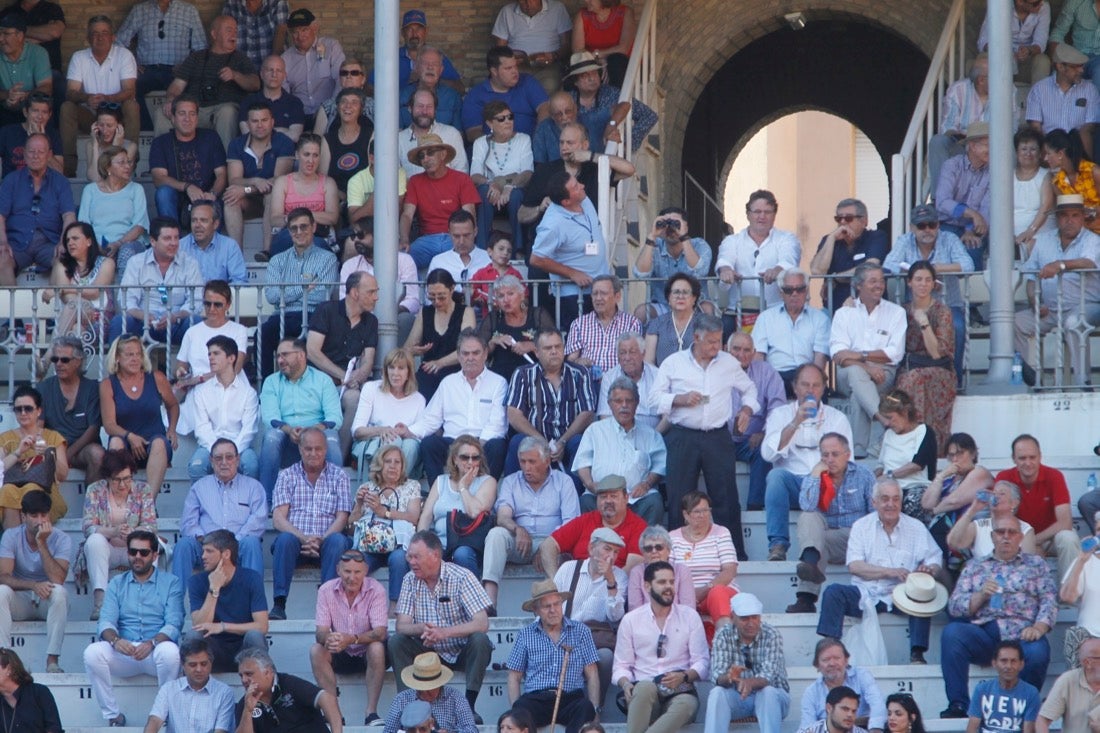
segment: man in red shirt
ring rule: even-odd
[[[1012,456],[1015,467],[1001,471],[994,480],[1011,482],[1020,488],[1021,501],[1017,513],[1019,519],[1030,524],[1034,528],[1036,546],[1047,555],[1056,555],[1058,559],[1058,578],[1063,578],[1079,553],[1079,537],[1073,529],[1069,494],[1064,475],[1058,470],[1041,464],[1041,452],[1038,440],[1029,434],[1021,434],[1012,442]]]
[[[399,223],[399,243],[401,250],[410,253],[420,271],[426,269],[434,256],[453,248],[448,228],[449,216],[461,208],[476,216],[476,205],[482,201],[470,176],[446,166],[456,155],[456,150],[433,133],[420,138],[419,145],[408,152],[409,161],[424,168],[424,172],[409,177]],[[409,244],[414,218],[418,221],[418,237]]]
[[[594,530],[601,527],[611,529],[625,541],[625,552],[620,552],[614,564],[629,573],[630,569],[642,560],[639,547],[639,540],[647,525],[642,518],[629,509],[626,482],[624,477],[612,474],[607,476],[597,484],[595,491],[597,498],[597,510],[584,513],[562,526],[541,543],[539,549],[539,560],[541,568],[548,578],[553,578],[560,565],[560,554],[567,553],[575,560],[588,560],[590,538]]]

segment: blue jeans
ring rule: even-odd
[[[478,552],[469,546],[463,546],[456,549],[449,557],[447,552],[444,553],[446,559],[470,571],[476,577],[480,579],[482,573],[481,570]]]
[[[201,558],[202,546],[196,538],[188,536],[179,539],[174,548],[172,559],[172,571],[181,581],[185,588],[192,573],[201,566]],[[264,569],[261,538],[256,537],[238,538],[239,548],[239,566],[256,571],[262,578]]]
[[[281,430],[274,427],[265,432],[260,452],[259,479],[266,492],[269,508],[274,509],[271,504],[274,487],[280,470],[300,459],[299,447]],[[342,467],[343,462],[336,429],[332,428],[324,431],[326,438],[326,461]]]
[[[748,440],[739,442],[735,441],[736,459],[748,464],[750,473],[749,486],[747,501],[747,506],[751,508],[765,506],[766,479],[772,468],[772,464],[763,459],[759,446],[754,449],[750,447]]]
[[[212,472],[211,468],[210,451],[197,445],[187,466],[188,475],[191,480],[195,481]],[[247,448],[239,453],[239,472],[253,478],[258,477],[259,467],[259,459],[255,451],[251,448]]]
[[[817,628],[818,635],[840,639],[845,615],[862,619],[862,611],[860,607],[860,591],[853,585],[834,584],[826,587],[821,598],[821,611]],[[908,617],[910,647],[927,650],[929,643],[931,618]],[[889,612],[900,616],[908,616],[894,606]],[[876,608],[880,613],[886,611],[885,603],[880,602]]]
[[[108,339],[112,342],[125,332],[129,334],[142,335],[145,325],[142,320],[129,315],[120,314],[113,317],[110,322],[108,329]],[[192,316],[171,325],[168,329],[159,329],[149,328],[149,337],[157,342],[164,343],[170,329],[172,343],[177,345],[181,343],[184,334],[192,324],[202,320],[200,316]]]
[[[789,526],[791,509],[797,509],[800,490],[803,477],[782,468],[774,468],[767,474],[765,495],[766,529],[769,547],[780,545],[786,549],[790,547]]]
[[[477,185],[477,189],[483,203],[477,205],[477,234],[476,243],[479,248],[486,249],[488,238],[493,229],[493,220],[498,209],[488,202],[489,184]],[[520,188],[513,188],[506,208],[512,232],[517,233],[522,231],[518,215],[524,198],[524,190]],[[512,236],[518,237],[519,233]]]
[[[964,620],[954,620],[947,624],[941,635],[941,664],[944,677],[946,694],[949,704],[961,705],[964,709],[969,707],[970,698],[968,684],[969,664],[985,666],[991,663],[995,648],[1001,639],[997,622],[989,622],[980,626]],[[1050,658],[1050,648],[1048,636],[1044,636],[1035,641],[1020,641],[1024,654],[1024,667],[1020,674],[1021,679],[1041,689],[1045,679]]]
[[[726,688],[715,686],[710,692],[707,699],[704,732],[709,733],[728,730],[731,721],[755,715],[759,722],[758,730],[762,733],[779,733],[783,721],[788,714],[790,703],[790,693],[782,689],[769,685],[742,699],[736,687]]]
[[[365,555],[368,567],[368,573],[372,573],[382,567],[387,566],[389,571],[388,584],[389,601],[398,601],[403,580],[409,569],[406,559],[406,550],[402,547],[398,547],[387,555],[375,553],[369,553]]]
[[[437,234],[422,235],[411,243],[409,253],[420,272],[426,270],[434,256],[452,249],[453,243],[449,233],[444,232]]]
[[[145,101],[145,95],[152,91],[164,91],[170,85],[174,78],[172,65],[147,64],[137,76],[136,85],[136,95],[141,117],[141,129],[151,131],[154,129],[152,118],[149,115]]]
[[[288,532],[278,534],[272,548],[273,560],[273,594],[275,598],[285,598],[288,594],[291,581],[301,550],[301,544],[297,538]],[[336,577],[336,567],[340,557],[350,545],[351,539],[340,533],[334,533],[325,538],[322,542],[320,551],[321,581],[323,583]]]
[[[1100,54],[1089,54],[1089,59],[1085,66],[1085,77],[1092,80],[1094,84],[1100,83]]]
[[[966,333],[964,306],[951,306],[952,320],[954,330],[955,344],[954,365],[957,379],[957,383],[961,388],[963,375],[963,360],[965,347]]]

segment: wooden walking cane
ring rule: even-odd
[[[550,723],[551,733],[553,733],[553,728],[556,724],[556,719],[558,712],[564,684],[567,666],[570,654],[572,650],[572,646],[562,644],[562,648],[564,652],[558,683],[556,688],[555,697],[552,715]]]

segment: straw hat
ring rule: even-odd
[[[453,676],[453,672],[441,663],[439,656],[433,652],[428,652],[415,657],[412,665],[401,670],[401,679],[407,687],[418,690],[433,690],[443,686],[449,682]]]
[[[905,582],[895,586],[893,593],[893,602],[895,606],[910,616],[921,617],[931,617],[946,607],[948,600],[948,593],[946,587],[936,581],[930,574],[918,572],[910,572],[907,577]]]
[[[560,591],[556,586],[553,580],[542,580],[532,584],[531,598],[522,604],[522,610],[529,612],[534,612],[536,603],[542,598],[551,595],[555,595],[559,596],[561,601],[565,602],[571,599],[571,594],[567,591]]]

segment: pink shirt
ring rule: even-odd
[[[350,605],[339,577],[326,582],[319,587],[315,615],[315,626],[337,632],[360,635],[380,627],[384,629],[387,625],[388,602],[385,588],[377,581],[367,576],[359,593]],[[367,644],[351,644],[345,651],[352,656],[363,656],[366,652]]]
[[[706,679],[709,673],[710,657],[702,621],[696,611],[686,606],[673,604],[662,629],[658,625],[650,604],[626,613],[619,627],[614,657],[612,680],[616,684],[624,677],[632,681],[647,680],[677,670],[695,670],[700,679]],[[666,636],[665,655],[660,659],[657,655],[657,646],[660,635]]]
[[[720,571],[723,564],[732,563],[736,565],[738,561],[729,529],[713,523],[709,534],[697,543],[692,543],[684,537],[682,527],[671,532],[672,543],[671,558],[674,563],[682,563],[690,568],[695,588],[702,587],[713,581]],[[732,580],[729,587],[736,587]]]

